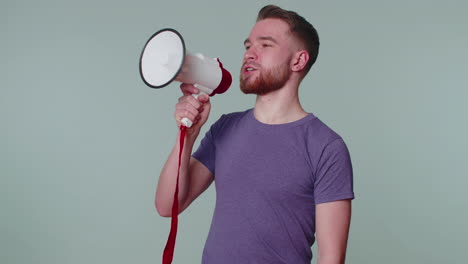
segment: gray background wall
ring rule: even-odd
[[[169,230],[169,219],[158,217],[153,205],[154,193],[160,169],[176,139],[176,127],[172,118],[173,106],[180,93],[175,83],[160,91],[147,88],[139,78],[138,61],[142,47],[151,34],[164,27],[174,27],[182,33],[190,50],[220,58],[235,77],[229,95],[213,97],[213,108],[209,123],[213,122],[223,113],[245,109],[253,106],[254,96],[244,96],[239,90],[237,77],[243,52],[243,42],[254,23],[256,14],[267,1],[194,1],[102,0],[62,1],[2,0],[0,7],[1,25],[0,62],[0,199],[1,207],[0,263],[159,263]],[[466,1],[385,1],[358,0],[354,1],[271,1],[285,8],[297,11],[315,25],[319,32],[322,44],[318,62],[300,87],[303,105],[343,136],[350,150],[354,167],[356,199],[353,204],[353,215],[347,263],[466,263],[468,210],[466,197],[468,132],[467,82],[468,64],[468,5]],[[214,207],[215,192],[212,185],[180,218],[180,226],[174,263],[199,263]]]

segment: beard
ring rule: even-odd
[[[289,78],[291,72],[287,64],[283,64],[274,67],[270,69],[261,69],[260,75],[254,80],[250,80],[250,81],[243,77],[242,73],[241,71],[240,78],[240,87],[242,92],[246,94],[264,95],[269,93],[281,89],[285,85]],[[242,72],[243,66],[241,70]]]

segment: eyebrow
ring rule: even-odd
[[[262,40],[266,40],[271,41],[276,44],[278,44],[278,43],[273,37],[267,36],[261,36],[256,39]],[[251,42],[250,39],[247,38],[244,42],[244,45],[246,45],[246,44]]]

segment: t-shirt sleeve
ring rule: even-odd
[[[218,121],[214,123],[206,133],[204,137],[201,141],[199,146],[196,151],[191,155],[205,166],[207,167],[210,172],[214,175],[215,169],[215,156],[216,158],[215,136],[220,125],[222,118],[223,120],[224,114]]]
[[[353,184],[353,177],[352,166],[349,152],[345,143],[341,138],[338,138],[326,145],[318,162],[314,185],[315,204],[347,199],[354,199]]]

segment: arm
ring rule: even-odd
[[[184,147],[181,160],[181,165],[179,179],[179,213],[189,206],[193,200],[209,187],[214,178],[210,171],[201,163],[195,159],[191,157],[191,155],[194,143],[199,134],[201,126],[207,121],[210,109],[209,97],[205,95],[198,97],[198,100],[191,96],[192,93],[198,93],[198,89],[190,85],[182,84],[181,87],[184,94],[176,105],[175,118],[179,127],[180,121],[183,117],[187,117],[194,122],[192,127],[187,130]],[[171,152],[161,172],[158,183],[156,194],[155,205],[158,212],[161,216],[170,217],[174,196],[177,175],[179,147],[179,141],[180,131],[176,143]]]
[[[341,264],[345,263],[345,258],[351,215],[351,200],[340,200],[331,202],[318,204],[316,206],[316,235],[318,247],[318,264]]]

